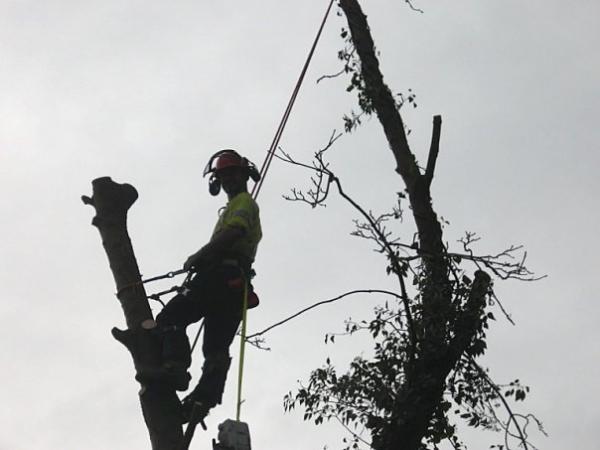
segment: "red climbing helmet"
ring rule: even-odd
[[[234,151],[232,149],[231,151],[225,150],[224,153],[219,154],[216,158],[214,170],[217,171],[230,167],[247,167],[247,161]]]
[[[220,190],[220,183],[216,174],[220,170],[231,167],[237,167],[242,168],[251,179],[256,182],[260,180],[260,174],[255,165],[246,158],[242,156],[234,150],[230,149],[225,149],[217,152],[210,158],[203,172],[203,176],[210,174],[212,174],[209,180],[209,190],[212,195],[217,195]]]
[[[221,150],[212,155],[204,169],[203,176],[205,176],[211,173],[230,167],[248,168],[254,165],[234,150],[230,149],[224,149],[226,150]]]

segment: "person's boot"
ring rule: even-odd
[[[145,385],[156,385],[173,389],[177,391],[184,391],[188,389],[191,376],[187,370],[191,363],[190,348],[188,339],[184,328],[172,327],[156,327],[151,330],[157,337],[162,348],[162,361],[158,366],[142,365],[137,366],[136,380]]]
[[[210,405],[207,401],[202,399],[196,389],[182,400],[181,405],[181,417],[182,423],[195,422],[193,423],[203,422],[205,417],[207,416],[210,410],[215,405]]]
[[[163,361],[163,367],[166,372],[165,381],[173,387],[177,391],[186,391],[189,387],[191,376],[187,369],[189,367],[184,363],[173,361]]]
[[[173,326],[159,326],[158,330],[162,337],[162,363],[160,369],[154,374],[149,374],[156,376],[158,382],[168,385],[177,391],[185,391],[188,389],[191,376],[187,370],[191,364],[191,350],[188,338],[185,331],[185,327]]]

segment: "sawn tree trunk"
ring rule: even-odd
[[[160,363],[160,341],[154,329],[155,325],[151,309],[149,305],[127,229],[127,212],[139,196],[136,189],[128,184],[117,184],[107,176],[92,181],[93,193],[92,197],[82,196],[83,203],[94,206],[96,213],[92,223],[99,231],[115,282],[119,300],[123,309],[127,326],[127,330],[112,329],[113,336],[129,350],[132,356],[136,370],[143,366],[148,367],[158,367]],[[166,386],[155,385],[141,387],[139,395],[143,416],[148,429],[153,450],[176,450],[182,439],[182,426],[179,413],[180,403],[175,390]]]

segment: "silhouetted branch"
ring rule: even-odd
[[[406,2],[410,8],[411,9],[416,12],[423,13],[424,13],[424,11],[418,8],[414,7],[411,0],[405,0],[405,4]]]
[[[441,125],[442,121],[441,116],[437,115],[433,117],[433,127],[431,145],[430,147],[427,165],[425,173],[425,180],[430,186],[434,175],[435,167],[439,151],[439,143],[440,139]]]
[[[283,196],[286,200],[293,201],[300,201],[309,204],[313,208],[319,205],[324,206],[324,203],[328,196],[329,192],[329,188],[332,181],[333,174],[328,168],[328,164],[324,162],[323,157],[324,153],[332,147],[333,145],[342,135],[334,130],[326,146],[315,153],[315,159],[311,165],[299,162],[294,159],[287,153],[280,149],[279,150],[282,156],[275,154],[277,158],[285,162],[311,170],[317,175],[311,178],[312,187],[305,194],[301,191],[294,188],[291,191],[293,196]]]
[[[453,253],[449,254],[450,256],[467,260],[474,262],[478,268],[486,267],[498,277],[504,280],[509,279],[517,279],[523,281],[537,281],[546,277],[546,275],[535,277],[533,272],[528,269],[525,265],[527,254],[525,250],[520,259],[516,260],[516,253],[523,249],[523,245],[512,245],[508,248],[496,254],[480,255],[475,255],[470,246],[480,238],[473,233],[467,231],[464,237],[457,241],[463,244],[466,254]]]
[[[410,308],[410,304],[407,296],[403,278],[404,276],[403,271],[400,266],[391,245],[387,240],[383,232],[377,224],[361,206],[345,193],[338,178],[332,175],[332,181],[336,184],[338,191],[343,198],[353,206],[356,210],[360,212],[369,223],[374,231],[378,236],[381,243],[385,248],[389,257],[394,272],[397,276],[402,290],[402,301],[405,309],[413,351],[413,357],[417,341],[417,336]]]
[[[351,295],[362,293],[380,293],[390,295],[395,297],[401,299],[401,296],[391,291],[384,290],[370,289],[365,290],[356,290],[350,291],[328,300],[320,301],[308,307],[303,309],[296,313],[274,324],[259,332],[247,336],[247,339],[251,339],[263,335],[269,331],[288,322],[293,319],[303,314],[308,311],[325,304],[332,303],[339,300]]]
[[[252,339],[251,339],[247,337],[246,342],[250,345],[251,345],[260,350],[269,351],[271,351],[271,348],[264,345],[265,341],[265,339],[259,336],[256,337]],[[240,333],[237,334],[240,335]]]
[[[517,437],[520,441],[520,446],[522,445],[525,450],[528,450],[530,446],[536,448],[528,442],[526,433],[519,423],[517,418],[525,418],[527,421],[527,425],[529,421],[529,417],[535,417],[530,414],[526,416],[514,413],[497,385],[491,379],[483,368],[481,368],[473,358],[469,356],[468,360],[472,367],[475,368],[482,378],[494,392],[501,401],[509,416],[509,417],[505,431],[505,443],[508,450],[510,449],[508,440],[508,436]],[[510,422],[513,423],[517,431],[517,436],[509,431]],[[540,425],[541,425],[537,419],[534,420]],[[540,428],[543,433],[543,428]]]
[[[503,314],[508,321],[509,321],[514,327],[515,323],[510,315],[506,310],[496,295],[492,289],[491,296],[492,297],[494,302],[497,303]]]
[[[346,73],[346,70],[345,69],[341,69],[340,71],[334,74],[327,75],[323,75],[317,79],[316,83],[318,83],[324,79],[331,79],[336,78],[340,76],[345,73]]]

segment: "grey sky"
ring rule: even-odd
[[[131,1],[1,0],[0,5],[0,249],[2,368],[0,450],[101,449],[150,448],[139,410],[129,355],[110,337],[109,329],[124,323],[98,233],[90,224],[93,210],[80,204],[79,195],[91,193],[91,179],[105,175],[136,185],[141,197],[130,212],[130,231],[142,273],[149,276],[176,269],[207,240],[223,198],[210,198],[200,173],[208,157],[219,148],[235,147],[259,163],[265,154],[327,2],[322,1],[286,2]],[[484,237],[477,249],[487,254],[513,243],[527,246],[530,266],[548,278],[536,283],[497,283],[497,290],[518,326],[500,320],[494,324],[485,361],[499,382],[519,378],[533,387],[526,407],[542,419],[550,436],[534,440],[542,450],[597,449],[599,356],[598,306],[595,288],[598,268],[598,151],[600,6],[595,2],[465,0],[418,3],[426,14],[412,13],[401,0],[362,1],[369,18],[387,82],[394,91],[414,90],[419,108],[405,111],[412,147],[424,163],[433,114],[443,115],[441,150],[433,190],[435,209],[451,223],[446,232],[450,244],[467,229]],[[394,287],[383,273],[384,261],[364,242],[351,238],[353,212],[338,198],[319,211],[281,200],[290,187],[307,185],[306,173],[275,161],[260,197],[264,235],[256,267],[263,306],[250,313],[249,330],[258,330],[312,303],[350,289]],[[255,449],[338,449],[343,430],[335,424],[318,427],[302,422],[301,413],[283,414],[282,396],[329,356],[342,367],[355,353],[368,352],[368,341],[360,338],[324,346],[324,333],[342,330],[345,317],[364,318],[381,297],[356,297],[314,312],[266,336],[272,352],[247,351],[243,418],[249,422]],[[332,14],[281,145],[296,157],[306,160],[342,125],[341,117],[356,105],[342,78],[314,84],[319,75],[337,72],[342,19]],[[352,135],[344,136],[330,153],[331,165],[354,197],[377,212],[390,208],[401,185],[378,123],[373,118]],[[234,369],[222,405],[209,420],[212,427],[234,414]],[[465,441],[479,450],[498,440],[468,430]],[[208,448],[214,433],[199,434],[192,448]],[[409,216],[398,233],[410,241],[413,229]],[[197,355],[195,375],[199,373],[201,357]]]

